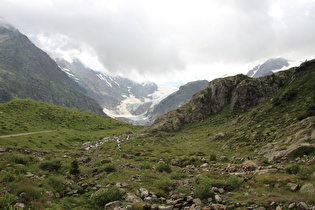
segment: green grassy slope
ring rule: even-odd
[[[94,140],[98,140],[106,136],[119,135],[123,133],[137,130],[140,128],[117,121],[109,117],[79,110],[78,109],[62,107],[32,100],[26,99],[22,99],[0,104],[0,136],[15,134],[43,131],[53,131],[51,132],[28,135],[1,138],[0,143],[1,146],[6,146],[44,148],[55,149],[53,148],[67,149],[71,148],[75,145],[80,144],[86,141]]]

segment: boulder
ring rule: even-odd
[[[215,201],[218,203],[222,203],[222,200],[220,196],[219,195],[215,195]]]
[[[300,210],[308,210],[308,206],[303,202],[299,202],[297,205],[297,209]]]
[[[122,204],[118,201],[114,201],[106,204],[104,209],[106,210],[107,209],[114,209],[112,208],[117,207],[121,205]]]
[[[305,184],[301,187],[300,192],[303,193],[308,194],[315,195],[315,189],[314,184],[308,183],[306,184]]]
[[[134,194],[130,193],[127,193],[127,196],[125,197],[125,201],[132,203],[138,203],[142,202],[142,199],[138,197]]]

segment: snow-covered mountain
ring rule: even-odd
[[[149,123],[147,113],[152,111],[158,103],[172,93],[178,90],[178,88],[173,86],[159,86],[152,82],[147,82],[139,83],[123,77],[114,77],[101,72],[98,72],[91,69],[87,68],[77,59],[70,63],[62,59],[55,59],[60,68],[82,88],[87,92],[87,94],[96,100],[101,106],[106,114],[118,120],[134,124],[143,125]]]
[[[277,71],[288,69],[288,68],[299,65],[302,62],[298,62],[290,60],[283,58],[271,58],[267,60],[262,64],[260,64],[256,66],[251,70],[247,73],[247,76],[254,78],[262,77],[268,75],[269,75]]]

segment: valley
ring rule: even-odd
[[[31,100],[15,100],[0,105],[0,118],[1,136],[7,136],[13,134],[54,130],[53,132],[35,133],[24,136],[15,136],[0,138],[1,195],[0,204],[3,209],[19,208],[40,209],[271,209],[313,209],[315,204],[314,196],[315,190],[315,119],[314,115],[315,99],[314,91],[315,71],[315,61],[311,60],[291,69],[258,79],[254,79],[238,75],[234,77],[223,78],[210,82],[206,89],[194,95],[191,101],[177,109],[159,117],[152,126],[137,126],[121,122],[105,116]],[[249,87],[256,91],[249,97],[237,93],[247,91]],[[264,89],[272,78],[273,89],[266,93]],[[97,143],[97,147],[86,149],[86,142]],[[212,94],[211,90],[221,90]],[[255,104],[254,99],[260,102]]]

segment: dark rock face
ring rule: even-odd
[[[36,47],[28,38],[13,27],[9,28],[0,25],[0,92],[2,96],[0,102],[6,102],[16,98],[24,99],[27,98],[47,102],[56,105],[77,108],[86,111],[103,114],[101,107],[92,99],[79,90],[68,76],[60,70],[56,63],[43,51]]]
[[[250,107],[257,105],[266,101],[281,88],[283,84],[294,78],[294,74],[296,74],[304,68],[302,64],[300,68],[294,68],[264,77],[253,79],[241,74],[231,77],[217,79],[210,82],[208,87],[194,95],[191,101],[184,106],[159,117],[157,119],[149,130],[154,132],[157,131],[165,131],[170,132],[179,130],[184,124],[189,123],[198,122],[210,115],[217,113],[227,106],[233,111]]]

